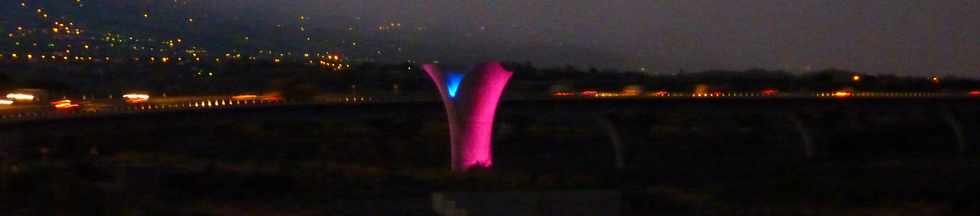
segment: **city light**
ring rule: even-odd
[[[35,98],[35,96],[30,94],[16,93],[10,93],[6,95],[6,98],[11,99],[15,101],[33,101]]]
[[[625,95],[621,93],[615,92],[598,92],[596,95],[596,97],[617,97],[628,96],[630,95]]]
[[[624,88],[621,94],[623,95],[621,96],[636,96],[640,95],[643,91],[643,88],[640,86],[634,85],[630,85],[632,86],[628,86],[624,87]]]
[[[80,106],[79,104],[75,104],[70,100],[64,99],[66,100],[60,100],[52,102],[51,103],[54,107],[55,108],[59,110],[64,110],[76,108]]]
[[[249,94],[244,94],[242,95],[237,95],[232,97],[233,100],[253,100],[257,98],[258,97],[257,95]]]
[[[660,97],[665,97],[669,95],[669,92],[667,91],[657,91],[648,94],[649,96]]]
[[[573,92],[559,92],[561,91],[552,93],[553,96],[566,97],[570,96],[574,96],[577,95]]]
[[[265,95],[260,98],[261,101],[270,102],[278,102],[282,101],[282,97],[278,95]]]
[[[129,103],[134,103],[132,104],[139,103],[143,103],[147,102],[150,97],[149,95],[145,94],[126,94],[122,96],[128,104]]]

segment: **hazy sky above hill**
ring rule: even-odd
[[[644,67],[649,72],[671,73],[681,70],[769,68],[795,71],[833,67],[873,73],[894,73],[916,75],[932,73],[980,76],[980,3],[975,0],[900,0],[878,1],[828,0],[464,0],[285,0],[207,0],[223,14],[250,17],[274,22],[285,21],[300,15],[311,16],[310,25],[335,26],[346,25],[353,20],[367,26],[393,21],[404,23],[408,28],[425,27],[424,36],[405,39],[417,44],[422,59],[440,59],[465,63],[491,58],[535,62],[541,64],[568,64],[637,70]]]

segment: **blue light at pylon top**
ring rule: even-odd
[[[455,98],[458,88],[464,77],[464,74],[456,72],[450,72],[447,77],[446,80],[447,88],[450,98]]]

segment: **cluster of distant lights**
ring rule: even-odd
[[[110,63],[117,59],[127,59],[136,62],[143,62],[164,64],[177,63],[202,62],[212,61],[217,63],[242,61],[252,63],[258,62],[285,63],[302,63],[308,65],[318,65],[327,69],[340,70],[350,68],[350,64],[344,64],[341,56],[336,54],[313,52],[304,53],[302,58],[293,57],[293,52],[284,51],[274,54],[272,50],[258,50],[258,54],[244,56],[236,51],[227,52],[224,57],[205,58],[207,51],[199,49],[195,46],[185,50],[178,50],[177,47],[185,41],[181,37],[159,41],[149,38],[142,39],[109,32],[100,37],[91,39],[101,40],[107,43],[108,47],[126,47],[138,52],[148,51],[161,53],[156,55],[150,54],[140,54],[135,57],[115,56],[100,56],[92,54],[72,54],[73,45],[69,43],[64,44],[64,49],[59,49],[55,43],[48,43],[46,48],[58,50],[42,52],[16,51],[0,52],[0,60],[15,61],[24,61],[34,63],[69,62],[81,63],[85,62],[94,63]],[[81,36],[84,30],[73,23],[68,21],[53,21],[51,27],[47,29],[41,28],[41,32],[48,32],[56,35]],[[50,22],[47,17],[58,17],[48,15],[47,10],[39,7],[35,9],[30,8],[27,2],[19,2],[22,8],[32,10],[40,17],[42,22]],[[16,33],[8,33],[8,37],[12,39],[26,35],[29,31],[24,27],[18,25]],[[86,51],[103,47],[90,45],[89,42],[82,42],[76,46]],[[132,42],[158,43],[160,47],[136,45],[123,45]],[[301,31],[305,31],[304,23],[308,19],[304,16],[298,16]],[[142,15],[144,19],[151,19],[150,11],[144,11]],[[85,6],[80,0],[74,0],[75,5],[81,7]],[[20,47],[24,44],[20,41],[14,41],[15,45]],[[191,23],[195,20],[189,16],[186,20]],[[38,42],[29,43],[34,47],[38,47]],[[311,40],[311,36],[306,36],[306,40]],[[248,40],[247,35],[243,39]]]
[[[26,10],[37,13],[43,23],[49,23],[53,20],[58,20],[51,28],[39,27],[29,32],[46,32],[55,35],[74,35],[76,47],[86,46],[86,51],[91,47],[94,52],[108,48],[131,49],[132,55],[102,55],[117,58],[126,58],[134,56],[176,56],[186,51],[181,47],[195,47],[191,50],[198,50],[197,46],[194,46],[193,42],[181,43],[181,37],[176,35],[176,39],[165,39],[143,38],[110,32],[86,32],[79,26],[75,26],[75,23],[66,20],[65,16],[51,15],[41,5],[30,5],[25,1],[21,1],[20,6]],[[307,32],[306,24],[310,22],[307,16],[299,15],[294,17],[299,32],[303,32],[303,39],[307,41],[312,41],[314,37]],[[150,22],[156,19],[154,11],[149,8],[139,9],[133,13],[127,13],[135,18]],[[379,32],[401,29],[404,24],[398,21],[386,21],[376,27]],[[45,49],[57,49],[68,50],[72,49],[72,42],[65,42],[41,42],[49,46]],[[341,40],[341,46],[359,47],[358,40]],[[347,65],[327,62],[321,65],[327,68],[342,69]],[[189,24],[197,22],[196,15],[187,15],[181,19]],[[185,5],[190,1],[178,0],[173,0],[174,6]],[[71,0],[80,8],[86,6],[81,0]],[[59,60],[72,60],[79,62],[89,59],[84,56],[77,60],[70,56],[68,59]],[[22,49],[22,43],[30,43],[30,41],[15,41],[18,49]],[[424,26],[414,26],[415,30],[423,31],[428,28]],[[208,61],[203,58],[184,56],[197,61]],[[386,55],[386,51],[379,49],[374,51],[379,55]],[[239,38],[249,41],[250,37],[246,34],[242,34]],[[274,62],[288,62],[280,56],[280,60],[268,59]],[[356,26],[348,25],[346,30],[354,31]],[[11,39],[17,39],[14,33],[8,33]],[[263,53],[251,54],[261,59]],[[99,54],[85,54],[93,57],[93,61]],[[404,50],[397,46],[396,53],[400,53]],[[104,45],[94,44],[90,42],[104,42]],[[34,47],[37,47],[38,41],[33,41]],[[307,64],[317,64],[317,60],[311,63],[307,61]],[[279,24],[276,28],[281,28],[285,25]],[[57,45],[61,45],[63,47],[53,48]],[[7,52],[13,52],[18,50],[7,50]],[[36,49],[31,52],[40,53]],[[202,50],[204,54],[208,50]],[[361,19],[357,16],[356,21]],[[480,29],[485,30],[486,26]],[[91,35],[83,37],[87,34]]]
[[[318,65],[328,69],[342,70],[350,68],[351,65],[343,63],[343,59],[338,55],[324,55],[320,57],[312,57],[308,54],[304,54],[304,59],[286,58],[259,58],[255,56],[244,56],[240,54],[232,55],[227,53],[224,58],[213,58],[214,63],[233,62],[242,62],[242,58],[251,63],[261,61],[267,61],[275,64],[286,63],[302,63],[308,65]],[[113,57],[78,56],[46,54],[37,55],[30,53],[4,53],[0,52],[0,61],[6,60],[12,62],[17,62],[22,61],[30,63],[66,62],[78,62],[83,63],[87,62],[94,63],[109,63],[113,62]],[[188,58],[180,57],[160,56],[136,57],[128,58],[134,62],[142,62],[163,64],[197,62],[208,61],[197,54],[192,54]]]
[[[56,20],[52,22],[48,19],[51,17],[44,8],[36,8],[33,12],[37,15],[41,22],[47,23],[51,22],[51,26],[46,29],[45,31],[55,34],[58,34],[70,36],[80,36],[84,31],[81,27],[75,26],[74,22],[69,22]],[[16,34],[12,32],[6,35],[10,38],[14,38],[17,36],[22,36],[26,34],[25,29],[22,25],[15,28],[17,30]],[[21,2],[20,7],[30,10],[26,2]],[[76,4],[81,5],[79,0],[75,0]],[[20,42],[17,42],[17,45],[20,45]]]
[[[381,32],[394,30],[399,29],[402,27],[402,23],[398,22],[389,22],[377,26],[377,31]]]
[[[338,55],[324,56],[319,58],[307,57],[302,59],[288,58],[273,58],[269,59],[265,58],[261,59],[255,56],[245,56],[238,54],[233,56],[229,55],[223,58],[215,58],[211,59],[216,63],[233,62],[242,62],[242,58],[251,63],[262,61],[270,62],[275,64],[288,63],[302,63],[308,65],[318,65],[326,68],[340,70],[349,69],[351,65],[342,62],[342,58]],[[76,62],[83,63],[87,62],[94,63],[109,63],[113,62],[113,57],[78,56],[60,55],[37,55],[30,53],[4,53],[0,52],[0,61],[6,60],[12,62],[17,62],[22,61],[30,63],[66,62]],[[127,58],[133,62],[140,62],[164,64],[179,63],[198,62],[209,61],[196,54],[194,54],[187,58],[181,57],[160,56],[138,57]]]
[[[84,42],[84,46],[90,46],[96,50],[103,48],[122,48],[127,49],[131,48],[133,52],[142,53],[129,56],[161,56],[154,54],[147,54],[155,52],[163,53],[174,52],[166,55],[177,56],[173,53],[180,53],[185,52],[178,47],[197,47],[190,43],[181,46],[180,36],[175,39],[167,39],[159,40],[151,38],[142,38],[109,32],[105,33],[92,32],[93,37],[81,37],[87,33],[80,27],[67,20],[55,21],[53,26],[46,29],[42,27],[37,28],[42,32],[49,32],[55,35],[59,34],[76,36],[80,40],[100,40],[106,44],[101,46]],[[37,5],[30,5],[25,1],[21,1],[19,6],[37,14],[43,23],[50,23],[49,16],[53,19],[67,19],[63,16],[49,15],[47,10]],[[303,40],[312,41],[314,37],[307,32],[306,25],[309,19],[307,16],[299,15],[295,17],[299,32],[303,32]],[[383,32],[402,28],[403,24],[397,21],[389,21],[376,26],[378,31]],[[129,14],[132,14],[147,22],[156,20],[152,10],[147,8]],[[359,42],[355,40],[342,40],[346,46],[358,47]],[[321,65],[341,70],[346,65],[336,65],[336,63],[326,63]],[[197,22],[194,15],[189,15],[182,19],[189,24]],[[72,0],[75,6],[80,8],[85,6],[82,0]],[[189,1],[173,0],[174,5],[186,5]],[[428,28],[422,26],[415,26],[416,31],[423,31]],[[72,49],[72,44],[64,44],[64,50]],[[355,26],[349,25],[346,30],[355,31]],[[250,39],[248,35],[241,35],[246,42]],[[16,38],[14,32],[7,35],[12,39]],[[377,55],[386,54],[381,50],[376,50]],[[287,61],[283,59],[278,60],[270,59],[270,61],[278,62]],[[23,41],[16,41],[18,48],[22,45]],[[50,49],[55,47],[55,43],[48,43]],[[402,52],[402,48],[398,46],[397,53]],[[116,57],[126,57],[118,55],[112,55]],[[88,58],[82,57],[80,61]],[[360,16],[355,18],[360,21]],[[276,28],[282,28],[281,24]],[[35,47],[38,42],[34,41]],[[262,52],[257,55],[261,57]],[[82,44],[75,44],[82,47]],[[73,60],[70,56],[68,60]],[[314,64],[318,62],[314,62],[309,64]]]

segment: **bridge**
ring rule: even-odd
[[[96,99],[81,101],[92,106],[69,111],[57,110],[48,105],[24,105],[0,108],[0,124],[14,124],[24,122],[123,115],[134,115],[163,112],[175,112],[199,110],[222,110],[267,107],[314,106],[352,105],[375,105],[398,104],[439,103],[440,97],[367,95],[319,96],[309,101],[270,100],[254,99],[233,99],[234,95],[218,96],[175,97],[155,99],[145,103],[131,104],[109,99]],[[777,101],[804,101],[834,103],[841,103],[877,101],[887,101],[896,102],[909,101],[966,102],[973,101],[980,102],[980,97],[962,94],[926,92],[898,92],[858,93],[854,96],[844,97],[833,96],[829,93],[787,93],[769,96],[759,93],[743,92],[721,93],[717,96],[703,95],[686,92],[677,92],[662,96],[652,96],[648,95],[632,96],[503,96],[500,103],[523,102],[547,102],[600,103],[622,101],[635,101],[654,104],[659,103],[678,103],[725,102],[754,101],[758,102]]]
[[[227,96],[168,98],[135,104],[100,100],[89,101],[83,108],[70,109],[78,106],[69,101],[58,102],[56,110],[36,105],[5,107],[0,112],[0,124],[7,129],[0,136],[5,143],[17,143],[19,134],[17,125],[69,121],[73,119],[87,119],[158,113],[176,113],[198,110],[221,111],[244,109],[267,109],[302,107],[316,107],[346,105],[385,106],[401,107],[417,104],[433,104],[441,100],[446,113],[450,138],[451,168],[457,172],[479,167],[490,167],[493,163],[491,139],[497,106],[511,72],[507,71],[498,63],[491,63],[476,66],[470,73],[443,71],[435,65],[424,65],[425,70],[436,85],[441,97],[357,96],[320,96],[312,100],[296,101],[250,97]],[[627,136],[619,126],[624,117],[616,117],[628,110],[645,112],[665,105],[675,110],[693,104],[710,109],[730,109],[769,112],[779,116],[789,122],[798,134],[802,158],[817,157],[819,147],[809,120],[803,113],[823,112],[849,107],[874,107],[878,111],[910,106],[925,107],[935,111],[954,137],[957,152],[965,153],[973,147],[961,116],[973,112],[980,101],[975,93],[901,92],[856,92],[847,91],[800,93],[767,92],[750,92],[656,92],[644,95],[636,93],[606,93],[592,92],[579,95],[563,93],[550,96],[503,98],[503,107],[509,111],[520,110],[545,116],[576,115],[587,113],[607,135],[614,153],[615,167],[621,169],[627,166],[629,144],[625,141]],[[562,113],[568,106],[576,111]],[[513,104],[521,104],[517,109]]]

